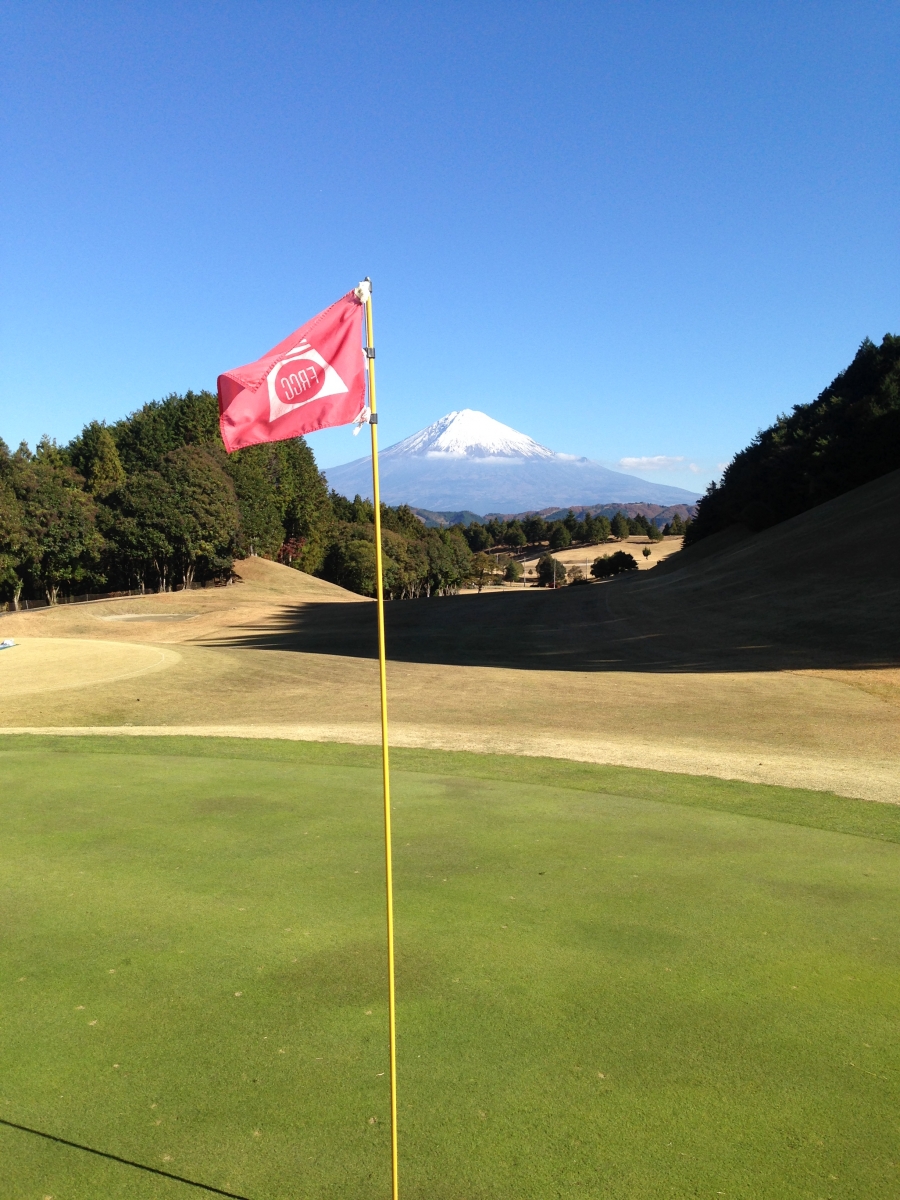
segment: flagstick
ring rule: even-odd
[[[380,499],[378,460],[376,394],[373,328],[371,296],[370,291],[365,300],[366,335],[369,352],[367,359],[368,370],[370,418],[372,447],[378,639],[381,712],[385,847],[387,935],[391,1129],[392,1185],[392,1200],[398,1200],[398,1159],[394,944],[390,790],[387,712],[386,665]]]

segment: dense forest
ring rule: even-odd
[[[759,434],[727,467],[719,485],[712,484],[700,503],[686,539],[688,544],[737,523],[757,531],[778,523],[900,467],[900,336],[886,335],[879,347],[866,338],[851,364],[813,402],[797,406]]]
[[[466,541],[457,527],[449,530],[426,529],[408,506],[391,508],[382,505],[382,540],[385,594],[391,598],[411,598],[452,593],[471,578],[473,557]],[[357,496],[352,502],[332,491],[330,498],[332,520],[330,540],[320,572],[326,579],[364,595],[375,595],[375,549],[374,508],[371,502]]]
[[[17,606],[21,597],[55,603],[59,598],[91,592],[139,590],[159,591],[230,578],[234,558],[256,553],[271,557],[286,556],[307,570],[320,568],[327,548],[329,502],[326,486],[308,447],[300,440],[249,448],[227,456],[219,438],[217,398],[209,392],[189,393],[149,404],[109,427],[93,421],[65,448],[44,437],[32,453],[24,443],[13,453],[0,441],[0,600]]]
[[[44,437],[33,452],[24,443],[13,452],[0,440],[0,605],[17,608],[22,601],[52,603],[82,595],[135,591],[163,591],[230,581],[234,560],[255,554],[313,573],[366,596],[375,592],[374,511],[370,501],[331,494],[303,438],[246,448],[227,456],[219,435],[217,397],[206,391],[152,402],[112,426],[92,421],[65,447]],[[583,514],[549,522],[540,517],[428,529],[408,506],[382,507],[385,593],[389,598],[415,598],[452,593],[468,582],[479,586],[523,577],[514,556],[528,550],[551,553],[574,544],[592,545],[637,534],[656,540],[689,527],[676,515],[663,531],[645,516]],[[558,587],[560,581],[544,572],[539,581]]]

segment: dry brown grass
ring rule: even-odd
[[[557,592],[496,591],[475,604],[463,597],[388,605],[392,736],[397,744],[556,756],[826,789],[854,797],[900,800],[900,658],[889,634],[878,666],[860,613],[882,622],[898,593],[851,559],[837,532],[830,530],[834,555],[850,563],[850,574],[830,572],[805,515],[800,522],[801,548],[809,543],[819,574],[804,559],[786,524],[685,569]],[[21,648],[0,653],[0,726],[7,729],[90,728],[208,732],[369,742],[378,740],[373,605],[336,587],[256,558],[237,565],[246,582],[231,587],[2,615],[0,634],[23,641]],[[850,630],[837,646],[833,630]],[[829,516],[819,513],[820,537]]]
[[[590,577],[590,568],[595,559],[603,555],[610,555],[620,550],[631,553],[638,565],[638,570],[648,570],[678,551],[682,548],[683,537],[667,537],[659,542],[651,542],[647,536],[634,536],[621,541],[616,541],[588,546],[580,546],[553,552],[553,556],[567,568],[579,566],[586,577]],[[536,564],[540,556],[535,553],[522,561],[529,579],[536,573]],[[643,552],[645,548],[650,550],[650,556],[645,556]]]

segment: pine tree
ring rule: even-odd
[[[67,454],[72,464],[85,479],[87,491],[97,499],[105,499],[125,485],[126,475],[114,438],[105,424],[95,421],[84,427],[80,435],[67,447]]]
[[[630,528],[628,518],[620,511],[615,514],[611,524],[611,532],[618,540],[626,540],[630,535]]]
[[[549,553],[546,553],[539,558],[536,566],[538,585],[542,587],[558,587],[565,584],[567,572],[565,567]]]
[[[528,544],[537,544],[547,539],[548,535],[548,530],[547,523],[541,516],[535,515],[527,518],[524,524],[524,530]]]
[[[593,541],[601,543],[608,541],[612,534],[611,523],[607,516],[600,514],[595,517],[593,525],[594,533]]]
[[[560,550],[565,549],[571,545],[571,536],[567,527],[563,521],[553,522],[550,533],[549,544],[551,550]]]

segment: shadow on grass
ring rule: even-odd
[[[893,550],[900,535],[900,471],[895,471],[754,535],[742,529],[726,530],[671,556],[653,570],[636,572],[599,584],[555,590],[506,588],[502,593],[390,602],[386,614],[388,655],[396,661],[541,670],[673,672],[742,672],[817,669],[872,669],[900,666],[900,645],[896,617],[900,600],[900,560]],[[226,644],[236,647],[287,650],[365,658],[376,656],[374,604],[313,603],[287,609],[265,628],[236,632]],[[585,559],[610,547],[585,547]]]
[[[644,579],[625,579],[607,584],[561,589],[395,601],[386,604],[387,657],[395,661],[537,670],[676,672],[746,672],[835,668],[874,669],[900,665],[900,648],[882,623],[856,620],[846,609],[796,602],[787,613],[777,610],[766,596],[743,595],[738,605],[730,595],[717,604],[697,604],[697,596],[648,587]],[[279,650],[362,658],[376,658],[376,605],[328,602],[287,607],[260,627],[240,630],[213,644],[235,648]]]
[[[72,1148],[139,1170],[169,1179],[218,1196],[228,1197],[232,1200],[249,1200],[249,1198],[163,1170],[140,1163],[42,1131],[0,1118],[0,1125],[42,1138],[51,1142]]]

